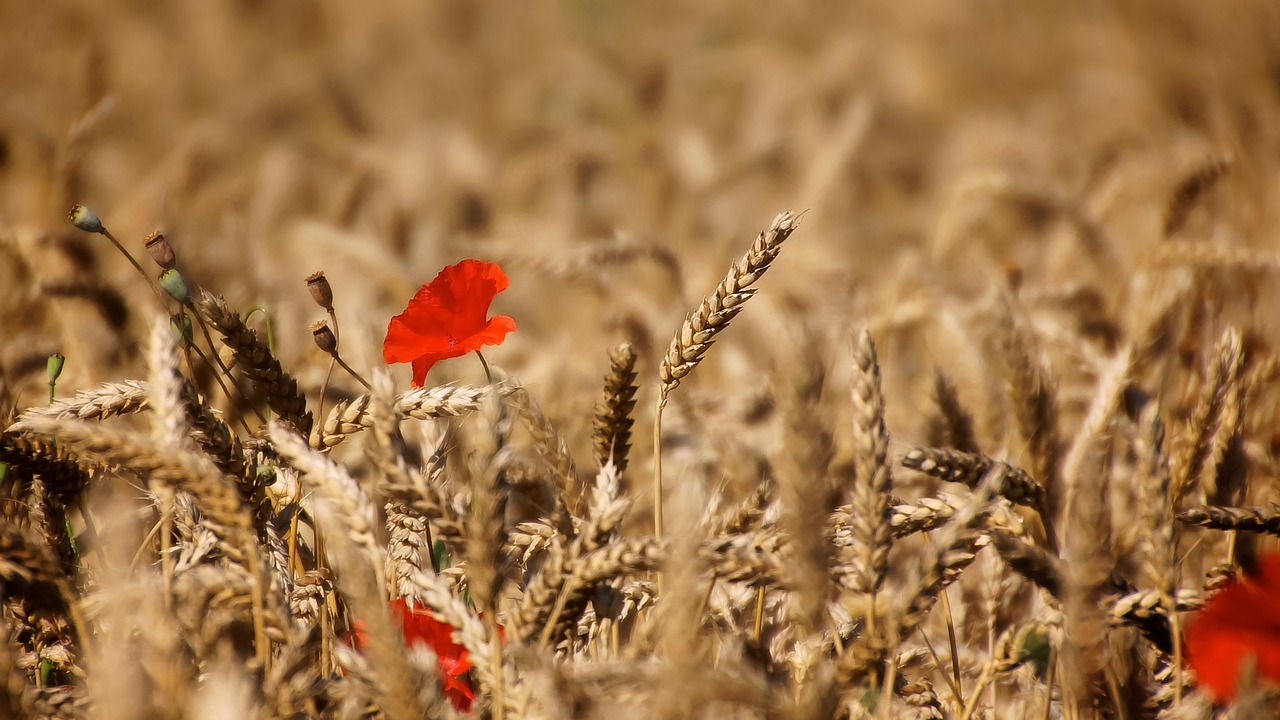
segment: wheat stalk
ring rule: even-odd
[[[237,365],[263,392],[270,408],[305,434],[311,431],[312,416],[307,407],[306,398],[299,389],[296,379],[284,370],[277,358],[221,296],[202,289],[197,303],[201,313],[218,332],[234,353]]]
[[[671,393],[699,363],[715,341],[717,335],[725,329],[756,291],[753,287],[779,254],[783,244],[798,226],[798,216],[787,210],[775,217],[769,229],[761,233],[747,253],[734,264],[721,282],[686,319],[680,330],[675,335],[659,367],[659,386],[654,426],[655,463],[654,482],[654,517],[655,535],[662,537],[661,415]]]

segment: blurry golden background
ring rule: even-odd
[[[971,332],[963,311],[996,290],[1021,293],[1074,406],[1069,377],[1106,354],[1163,275],[1143,264],[1170,243],[1203,241],[1275,252],[1280,126],[1280,4],[1267,0],[780,2],[476,2],[471,0],[111,2],[0,2],[0,360],[11,404],[39,403],[46,354],[67,353],[67,390],[143,374],[137,347],[155,300],[105,239],[72,229],[64,217],[72,203],[86,203],[146,263],[140,240],[152,229],[167,232],[188,280],[222,293],[241,311],[261,303],[273,313],[278,354],[314,393],[326,363],[305,328],[324,314],[309,301],[303,278],[323,268],[336,290],[345,357],[362,370],[378,364],[385,323],[442,266],[470,256],[502,262],[513,282],[493,309],[515,317],[521,329],[489,358],[529,383],[574,442],[583,442],[609,347],[628,339],[641,351],[643,387],[682,319],[780,209],[808,210],[752,306],[722,339],[678,405],[725,395],[749,402],[802,345],[839,372],[853,327],[872,326],[885,368],[891,428],[910,435],[934,365],[944,365],[973,401],[984,371],[982,354],[960,352]],[[1274,346],[1274,283],[1229,284],[1214,312],[1230,313]],[[1189,176],[1217,162],[1229,170],[1199,196],[1167,240],[1167,209]],[[428,381],[479,380],[479,365],[465,358],[441,365]],[[1036,293],[1073,302],[1065,320],[1035,303]]]

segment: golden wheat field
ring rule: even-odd
[[[0,717],[123,718],[1215,718],[1280,718],[1280,582],[1274,538],[1280,529],[1280,10],[1274,0],[959,0],[734,2],[209,0],[0,2]]]

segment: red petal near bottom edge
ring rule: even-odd
[[[474,696],[474,692],[468,683],[461,678],[445,675],[442,679],[444,693],[457,710],[466,713],[470,711]]]
[[[412,361],[412,387],[419,388],[424,386],[426,376],[430,370],[442,357],[424,355],[417,358]]]
[[[1226,629],[1210,628],[1199,630],[1194,626],[1187,632],[1188,663],[1196,673],[1198,683],[1210,690],[1214,697],[1228,701],[1234,699],[1238,684],[1242,678],[1247,661],[1254,662],[1259,683],[1280,683],[1280,644],[1275,637],[1260,635],[1245,629],[1233,628]]]
[[[1188,626],[1184,635],[1188,665],[1195,671],[1198,683],[1218,699],[1229,701],[1234,698],[1248,660],[1254,662],[1259,683],[1280,684],[1280,554],[1269,554],[1259,559],[1258,573],[1254,576],[1231,582],[1209,600],[1205,607]]]

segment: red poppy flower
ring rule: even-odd
[[[1228,584],[1209,601],[1186,631],[1185,640],[1188,662],[1195,672],[1199,683],[1218,699],[1228,701],[1233,699],[1247,661],[1255,663],[1257,680],[1280,684],[1280,554],[1270,554],[1259,559],[1257,574]]]
[[[467,649],[453,640],[454,627],[438,620],[424,609],[412,607],[401,597],[388,604],[393,617],[401,627],[407,648],[417,645],[427,646],[436,656],[443,690],[446,696],[459,711],[468,713],[475,696],[466,674],[472,667]],[[363,650],[368,641],[363,622],[357,619],[353,624],[353,631],[349,638],[356,650]]]
[[[391,319],[384,344],[384,361],[388,364],[412,362],[414,387],[421,387],[430,368],[438,361],[461,356],[487,345],[499,345],[508,333],[516,330],[515,322],[511,317],[500,315],[485,319],[494,296],[509,286],[509,280],[497,264],[476,260],[464,260],[459,263],[445,268],[429,283],[424,285],[409,302],[405,311]]]

